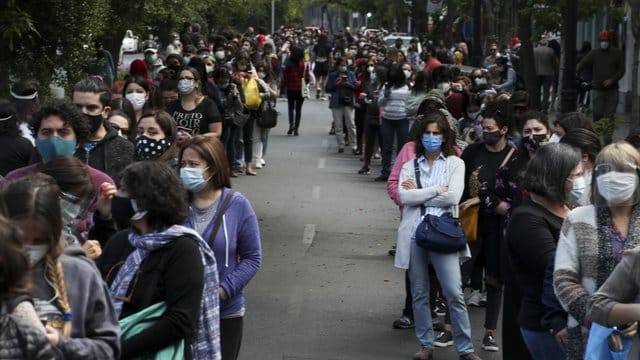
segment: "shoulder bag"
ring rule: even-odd
[[[427,250],[439,253],[453,253],[462,249],[466,246],[467,240],[459,219],[453,217],[450,212],[439,216],[427,214],[425,216],[426,208],[421,204],[421,212],[422,220],[416,228],[415,239],[417,245]],[[414,161],[414,167],[417,187],[422,188],[420,180],[420,172],[417,157]]]
[[[266,107],[257,118],[256,122],[259,127],[263,129],[268,129],[273,128],[277,126],[278,115],[278,111],[272,106],[271,101],[265,101]]]
[[[475,241],[477,238],[478,223],[479,211],[479,205],[476,205],[469,207],[460,213],[460,221],[462,225],[463,229],[468,241]],[[512,156],[515,151],[515,148],[511,148],[511,149],[504,159],[499,168],[499,169],[505,166]]]
[[[310,91],[307,83],[306,82],[305,78],[307,74],[308,69],[306,63],[304,65],[303,75],[301,78],[301,90],[302,96],[305,100],[306,99],[310,98]]]
[[[166,302],[163,301],[150,306],[134,314],[127,316],[119,321],[120,329],[120,334],[121,340],[126,340],[138,334],[147,329],[157,322],[167,309]],[[184,359],[185,341],[186,340],[182,339],[160,350],[154,354],[149,354],[143,359],[172,360]]]

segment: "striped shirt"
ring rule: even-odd
[[[448,186],[447,181],[448,181],[447,174],[446,157],[441,153],[434,161],[430,169],[429,164],[424,156],[420,156],[418,159],[418,165],[420,172],[420,180],[421,188],[428,188],[434,186]],[[436,207],[430,206],[425,206],[425,211],[424,215],[431,215],[440,216],[449,211],[449,208]],[[417,227],[422,220],[423,216],[417,216],[412,233],[414,234]]]
[[[405,85],[399,88],[392,88],[390,95],[388,98],[384,96],[385,88],[384,86],[380,92],[380,96],[378,100],[378,104],[383,107],[383,117],[388,120],[403,120],[407,118],[407,111],[406,102],[410,92],[409,87]]]

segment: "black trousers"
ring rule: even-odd
[[[365,104],[360,104],[360,106],[356,107],[355,110],[354,120],[356,128],[357,142],[356,141],[357,149],[362,151],[362,144],[364,132],[364,125],[366,110]]]
[[[287,91],[288,109],[289,124],[291,129],[298,130],[300,124],[301,118],[301,110],[304,100],[301,91]]]
[[[232,318],[220,319],[220,339],[222,360],[236,360],[238,357],[242,341],[243,327],[243,317]]]
[[[380,130],[380,126],[376,124],[365,124],[365,133],[366,141],[365,139],[364,162],[364,167],[370,167],[371,160],[374,151],[375,141],[377,139],[380,146],[382,146],[382,139]]]

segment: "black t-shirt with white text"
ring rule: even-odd
[[[210,132],[209,127],[210,124],[222,121],[220,113],[214,101],[206,97],[197,106],[194,110],[188,111],[183,108],[180,100],[177,100],[168,105],[168,113],[171,114],[175,121],[177,126],[189,128],[193,131],[193,135],[202,134]]]

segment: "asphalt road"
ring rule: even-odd
[[[300,137],[287,136],[287,102],[278,102],[279,122],[270,135],[265,168],[260,169],[257,177],[242,176],[233,180],[234,188],[248,196],[260,220],[264,259],[262,268],[246,289],[247,311],[240,359],[290,360],[397,359],[410,359],[419,347],[413,330],[393,330],[390,324],[400,315],[404,301],[403,271],[393,267],[393,259],[386,253],[394,243],[400,213],[387,195],[385,184],[372,181],[380,170],[379,160],[374,160],[371,176],[356,174],[362,163],[348,151],[338,155],[335,137],[328,135],[331,119],[328,103],[312,100],[304,103]],[[470,308],[475,350],[484,359],[500,359],[502,354],[484,352],[480,348],[483,332],[484,308]],[[434,358],[440,360],[459,359],[453,347],[436,350]]]

